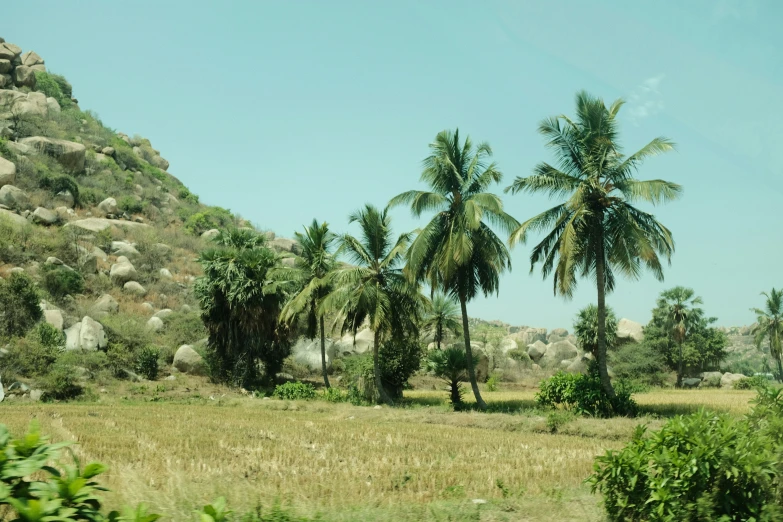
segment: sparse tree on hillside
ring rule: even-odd
[[[430,210],[436,214],[418,233],[407,254],[407,269],[409,277],[417,281],[425,281],[433,288],[442,290],[460,302],[466,356],[469,361],[474,359],[471,347],[466,303],[481,293],[487,295],[499,292],[499,275],[511,267],[510,256],[504,241],[497,236],[490,224],[507,234],[519,226],[517,221],[503,210],[503,204],[498,196],[487,191],[492,185],[501,181],[502,174],[495,163],[487,163],[493,152],[487,142],[474,146],[469,137],[462,142],[457,131],[441,131],[430,146],[432,154],[424,160],[421,181],[429,185],[430,191],[411,190],[392,198],[390,205],[410,205],[413,214],[418,217]],[[469,365],[468,374],[473,392],[479,407],[484,410],[487,406],[480,394],[473,365]]]
[[[281,321],[291,323],[295,318],[305,315],[307,324],[306,335],[312,339],[320,332],[322,372],[325,386],[330,387],[327,371],[324,316],[325,310],[319,305],[330,290],[329,277],[335,266],[335,261],[330,248],[336,237],[329,230],[327,222],[319,224],[317,220],[313,220],[312,224],[305,228],[305,233],[296,233],[295,236],[302,249],[301,255],[296,258],[294,268],[287,270],[296,283],[299,290],[285,306],[281,313]]]
[[[765,292],[761,294],[766,298],[765,309],[752,308],[752,311],[757,314],[757,325],[753,330],[756,344],[759,349],[765,339],[769,339],[770,355],[775,359],[778,369],[778,380],[783,382],[783,364],[781,360],[783,353],[781,346],[783,342],[783,290],[777,290],[773,287],[769,293]]]
[[[458,334],[461,326],[459,321],[460,317],[457,305],[454,300],[441,292],[437,292],[428,304],[422,324],[422,328],[428,333],[433,334],[433,340],[437,345],[439,351],[442,343],[450,332]]]
[[[546,231],[547,235],[533,250],[531,257],[531,271],[537,263],[542,262],[544,278],[554,272],[554,292],[567,297],[572,296],[579,277],[595,276],[597,290],[598,335],[597,358],[602,387],[610,397],[616,396],[607,371],[606,310],[605,294],[614,290],[616,272],[636,280],[646,265],[658,280],[664,279],[660,256],[669,260],[674,251],[674,242],[670,231],[649,214],[633,206],[638,202],[657,204],[677,199],[681,191],[680,185],[661,180],[641,181],[633,176],[645,159],[672,150],[674,144],[666,138],[656,138],[631,156],[623,156],[619,143],[617,114],[624,103],[620,99],[607,108],[602,100],[580,91],[576,97],[576,119],[562,115],[544,120],[539,126],[539,132],[548,140],[547,145],[555,150],[556,164],[539,163],[530,177],[519,177],[505,190],[512,192],[545,193],[552,197],[569,197],[566,201],[524,222],[511,236],[510,243],[524,242],[532,231]]]
[[[12,273],[9,278],[4,280],[0,279],[0,337],[23,336],[37,322],[42,319],[43,313],[39,305],[40,297],[37,288],[33,280],[27,275],[23,273]]]
[[[678,347],[677,387],[682,387],[683,369],[683,345],[687,336],[700,321],[703,317],[703,310],[695,305],[703,304],[701,297],[695,295],[693,289],[678,286],[662,292],[658,302],[658,308],[665,310],[665,320],[674,340]]]
[[[357,223],[362,231],[359,238],[347,234],[339,237],[340,251],[353,264],[343,266],[335,270],[330,280],[335,288],[321,302],[321,314],[325,310],[337,310],[343,331],[351,330],[354,334],[366,320],[374,333],[373,362],[375,385],[381,400],[392,405],[392,400],[382,384],[379,355],[380,343],[393,336],[412,337],[418,336],[418,322],[423,299],[417,288],[403,276],[401,265],[408,241],[408,234],[403,234],[395,240],[392,233],[390,218],[386,209],[382,211],[368,204],[349,217],[349,223]]]

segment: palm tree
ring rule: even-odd
[[[424,319],[422,323],[424,330],[433,335],[433,339],[437,344],[437,349],[441,350],[441,345],[449,331],[457,334],[461,326],[459,320],[460,318],[456,303],[448,296],[440,292],[436,292],[426,310]]]
[[[555,150],[557,166],[540,162],[529,177],[519,177],[505,190],[513,192],[545,193],[552,197],[568,196],[566,201],[526,221],[511,235],[510,244],[525,241],[530,231],[548,230],[547,236],[533,249],[531,256],[531,272],[536,263],[541,262],[544,278],[554,271],[554,292],[570,298],[577,285],[577,277],[593,275],[596,281],[598,296],[598,345],[597,356],[602,387],[611,398],[615,396],[606,367],[606,308],[605,295],[615,288],[615,271],[634,280],[640,276],[644,265],[651,270],[658,280],[664,279],[659,255],[670,261],[675,246],[670,231],[649,214],[632,205],[638,201],[656,204],[676,199],[682,190],[679,185],[661,180],[641,181],[632,176],[645,159],[673,149],[673,143],[664,137],[655,138],[640,150],[627,157],[622,154],[618,140],[617,114],[624,102],[617,100],[608,109],[602,100],[580,91],[576,96],[577,116],[575,120],[563,115],[543,120],[538,130],[548,140],[547,145]]]
[[[421,180],[429,185],[431,191],[414,190],[402,193],[391,200],[390,205],[410,204],[413,215],[419,217],[426,211],[435,211],[433,218],[417,235],[408,252],[406,268],[410,277],[418,281],[425,281],[434,289],[441,289],[460,302],[466,355],[469,361],[474,360],[471,348],[466,304],[480,292],[486,295],[499,292],[499,274],[511,267],[510,256],[505,244],[490,227],[487,221],[507,234],[518,227],[519,223],[503,210],[503,205],[499,197],[486,191],[492,184],[502,181],[502,174],[495,163],[486,164],[493,152],[486,142],[474,147],[469,137],[461,144],[458,129],[453,132],[446,130],[439,133],[430,147],[432,154],[424,160]],[[477,385],[474,366],[469,365],[468,374],[477,404],[482,409],[486,408]]]
[[[340,247],[338,252],[345,255],[353,265],[345,265],[336,270],[331,278],[335,288],[322,302],[320,306],[325,309],[338,311],[343,331],[350,330],[355,333],[366,320],[374,332],[373,361],[375,386],[382,401],[392,405],[392,399],[385,390],[382,383],[379,356],[379,348],[382,341],[392,335],[418,334],[417,325],[421,299],[418,289],[411,285],[403,274],[401,265],[408,243],[408,234],[403,234],[395,240],[392,234],[391,223],[386,208],[382,211],[368,204],[363,208],[349,216],[349,223],[357,223],[363,232],[359,238],[346,234],[339,238]]]
[[[693,289],[678,286],[661,293],[657,305],[659,309],[666,310],[666,321],[674,340],[678,346],[678,355],[677,388],[681,387],[683,375],[683,355],[682,346],[691,330],[703,317],[703,310],[695,305],[703,304],[701,297],[695,296]]]
[[[453,346],[443,350],[436,350],[429,353],[426,363],[428,369],[437,376],[445,380],[448,386],[449,396],[450,401],[456,410],[463,404],[463,394],[461,382],[465,379],[468,367],[468,358],[463,348],[457,346]],[[478,362],[474,357],[473,366]]]
[[[578,312],[574,326],[574,333],[582,349],[591,353],[595,356],[597,352],[598,340],[598,309],[596,305],[590,304]],[[605,315],[605,329],[607,346],[610,347],[614,346],[616,342],[617,320],[613,310],[608,306]]]
[[[327,222],[319,224],[315,218],[309,227],[304,227],[304,234],[296,232],[295,237],[302,249],[301,255],[296,258],[293,269],[289,269],[293,274],[293,278],[298,284],[300,290],[285,306],[281,312],[280,320],[284,322],[290,323],[304,314],[307,322],[306,336],[313,339],[320,332],[322,374],[326,388],[330,387],[327,371],[324,314],[324,310],[320,307],[320,303],[330,290],[328,282],[329,275],[335,266],[335,261],[330,249],[335,237],[329,230]]]
[[[753,330],[757,347],[760,347],[765,338],[769,338],[770,350],[770,354],[776,361],[778,368],[778,380],[783,382],[783,364],[781,360],[783,353],[781,346],[783,339],[783,290],[777,290],[773,287],[769,293],[763,292],[762,295],[766,298],[765,309],[752,308],[751,310],[757,314],[757,325]]]

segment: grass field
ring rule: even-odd
[[[0,421],[19,435],[34,418],[52,439],[78,441],[77,453],[85,460],[98,460],[112,467],[104,482],[113,490],[105,497],[111,506],[144,502],[173,520],[194,520],[192,509],[223,494],[236,512],[278,502],[297,514],[329,521],[431,521],[603,520],[600,502],[581,481],[591,473],[593,458],[607,449],[622,447],[638,423],[659,426],[664,416],[705,407],[742,414],[754,392],[714,390],[704,391],[659,391],[637,395],[637,400],[649,414],[637,419],[573,419],[551,434],[544,413],[533,409],[533,390],[487,392],[485,397],[495,410],[515,413],[449,412],[442,391],[409,391],[403,407],[378,409],[317,401],[293,402],[211,395],[208,388],[188,399],[182,389],[135,388],[123,399],[104,398],[96,403],[46,404],[0,403]]]

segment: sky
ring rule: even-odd
[[[537,163],[553,159],[535,128],[544,117],[574,113],[574,93],[583,89],[608,101],[626,99],[620,115],[622,145],[629,154],[658,135],[675,140],[677,151],[646,161],[637,177],[671,180],[685,187],[680,201],[648,209],[675,234],[676,251],[661,283],[647,273],[639,281],[620,280],[608,300],[618,316],[646,323],[660,291],[681,284],[703,296],[705,311],[723,325],[750,324],[755,317],[749,308],[764,305],[760,292],[783,285],[783,98],[783,2],[768,0],[550,1],[490,0],[480,3],[458,0],[342,1],[265,1],[137,0],[132,3],[81,0],[55,10],[51,1],[29,0],[4,5],[0,36],[43,57],[49,70],[67,76],[82,109],[95,111],[107,126],[127,134],[145,136],[172,163],[169,170],[207,203],[228,208],[263,229],[288,237],[316,217],[337,232],[357,233],[346,217],[366,202],[382,207],[397,193],[420,187],[421,163],[438,131],[457,128],[475,141],[488,141],[505,179],[493,191],[500,193],[507,211],[522,221],[558,203],[545,197],[501,194],[516,176],[528,176]],[[571,327],[576,311],[597,299],[593,280],[582,280],[572,300],[554,296],[551,279],[543,280],[539,267],[529,270],[532,240],[512,250],[513,271],[502,276],[499,294],[478,298],[467,305],[470,316],[538,327]],[[425,223],[401,208],[392,213],[396,233],[410,231]]]

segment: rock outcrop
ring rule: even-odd
[[[88,316],[84,316],[82,321],[77,323],[65,330],[66,340],[66,350],[92,350],[103,349],[107,347],[108,342],[102,325]]]
[[[173,367],[181,372],[196,375],[204,375],[206,367],[202,357],[189,345],[183,345],[179,347],[174,356],[173,363]]]
[[[40,153],[45,154],[54,158],[67,170],[74,172],[82,172],[84,169],[85,155],[86,149],[84,145],[77,143],[64,140],[42,137],[26,137],[18,142]],[[47,103],[44,98],[44,105]]]

